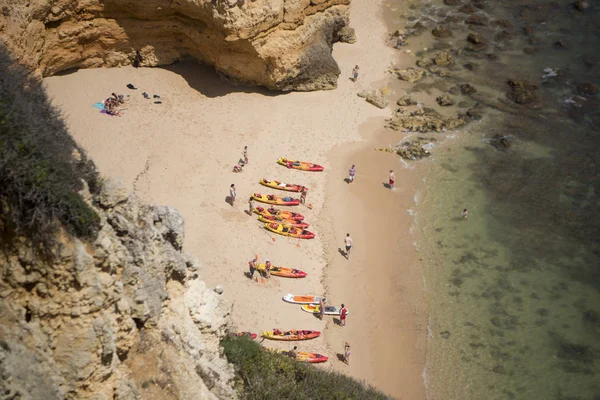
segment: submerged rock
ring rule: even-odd
[[[574,8],[578,10],[579,11],[585,11],[589,8],[589,4],[587,1],[581,0],[579,0],[574,3],[573,4]]]
[[[509,141],[508,136],[497,134],[495,134],[489,141],[490,145],[499,150],[503,151],[507,149],[511,146],[511,142]]]
[[[465,95],[469,95],[477,92],[477,90],[471,84],[467,83],[460,85],[460,89],[461,93]]]
[[[452,37],[452,31],[446,27],[441,25],[437,25],[439,26],[434,27],[432,31],[433,36],[437,37],[438,38],[445,38]]]
[[[461,0],[444,0],[444,4],[450,6],[455,6],[463,4]]]
[[[583,57],[583,61],[587,66],[592,67],[598,64],[598,59],[596,56],[588,54]]]
[[[455,104],[454,100],[448,95],[441,95],[436,98],[436,102],[442,107],[451,106]]]
[[[465,20],[465,24],[470,25],[483,26],[487,26],[488,24],[488,19],[484,15],[476,14],[472,14]]]
[[[586,82],[587,83],[582,83],[577,85],[577,92],[582,95],[595,95],[598,91],[598,87],[592,83]]]
[[[470,33],[467,38],[467,41],[470,43],[478,45],[481,44],[487,44],[487,40],[484,38],[478,33]]]
[[[535,91],[539,88],[534,84],[530,82],[523,80],[519,80],[511,79],[507,82],[510,87],[510,89],[507,95],[508,98],[519,104],[528,104],[534,102],[536,99]]]
[[[425,71],[421,69],[415,68],[409,68],[407,69],[401,70],[397,70],[396,73],[399,79],[409,82],[413,83],[418,81],[422,79],[424,75]]]

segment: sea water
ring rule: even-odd
[[[426,380],[429,399],[600,399],[600,197],[600,143],[598,94],[581,97],[576,86],[584,81],[599,85],[599,67],[583,61],[586,55],[597,53],[600,31],[600,11],[595,3],[581,13],[571,2],[486,1],[478,12],[490,22],[484,27],[470,29],[483,33],[491,42],[487,51],[459,56],[451,79],[473,83],[493,107],[487,107],[483,118],[450,135],[442,133],[430,159],[421,161],[428,166],[425,194],[417,207],[418,247],[421,256],[429,313],[429,331]],[[469,16],[439,2],[417,2],[408,14],[396,19],[398,25],[425,19],[424,11],[438,22],[453,14],[460,21]],[[538,85],[535,103],[516,107],[506,95],[508,79],[526,79]],[[456,27],[457,36],[449,40],[453,49],[467,45],[465,39],[470,27]],[[561,80],[543,83],[543,69],[548,67],[562,69]],[[508,42],[494,43],[492,36],[506,29],[512,37]],[[504,18],[513,25],[509,28],[494,26],[494,20]],[[465,61],[479,64],[475,72],[460,68]],[[582,101],[583,107],[568,108],[572,101]],[[495,134],[507,139],[504,145],[493,139]],[[532,46],[538,48],[530,55],[522,50]],[[464,208],[468,208],[468,218],[460,216]],[[527,26],[535,31],[523,34]]]

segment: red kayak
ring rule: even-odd
[[[257,334],[249,332],[236,332],[234,333],[230,333],[232,336],[241,337],[243,336],[248,337],[252,339],[256,339],[257,338]]]

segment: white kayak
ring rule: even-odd
[[[300,295],[286,294],[283,298],[283,300],[289,303],[298,304],[319,304],[321,299],[325,302],[328,300],[324,297],[320,296]]]

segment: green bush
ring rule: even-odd
[[[52,107],[40,83],[29,76],[26,70],[12,61],[5,48],[0,42],[0,242],[8,246],[16,236],[26,236],[39,248],[51,248],[57,228],[61,225],[70,233],[79,237],[93,237],[97,231],[100,217],[87,205],[78,193],[83,187],[82,179],[86,181],[93,193],[99,191],[99,178],[94,164],[86,158],[84,151],[78,147],[68,132],[58,111]],[[75,149],[81,157],[73,158]]]
[[[228,360],[235,366],[240,382],[239,393],[241,398],[250,400],[313,399],[323,400],[378,399],[391,399],[375,389],[347,376],[295,361],[283,355],[272,353],[264,349],[257,343],[246,337],[228,337],[221,342]]]

